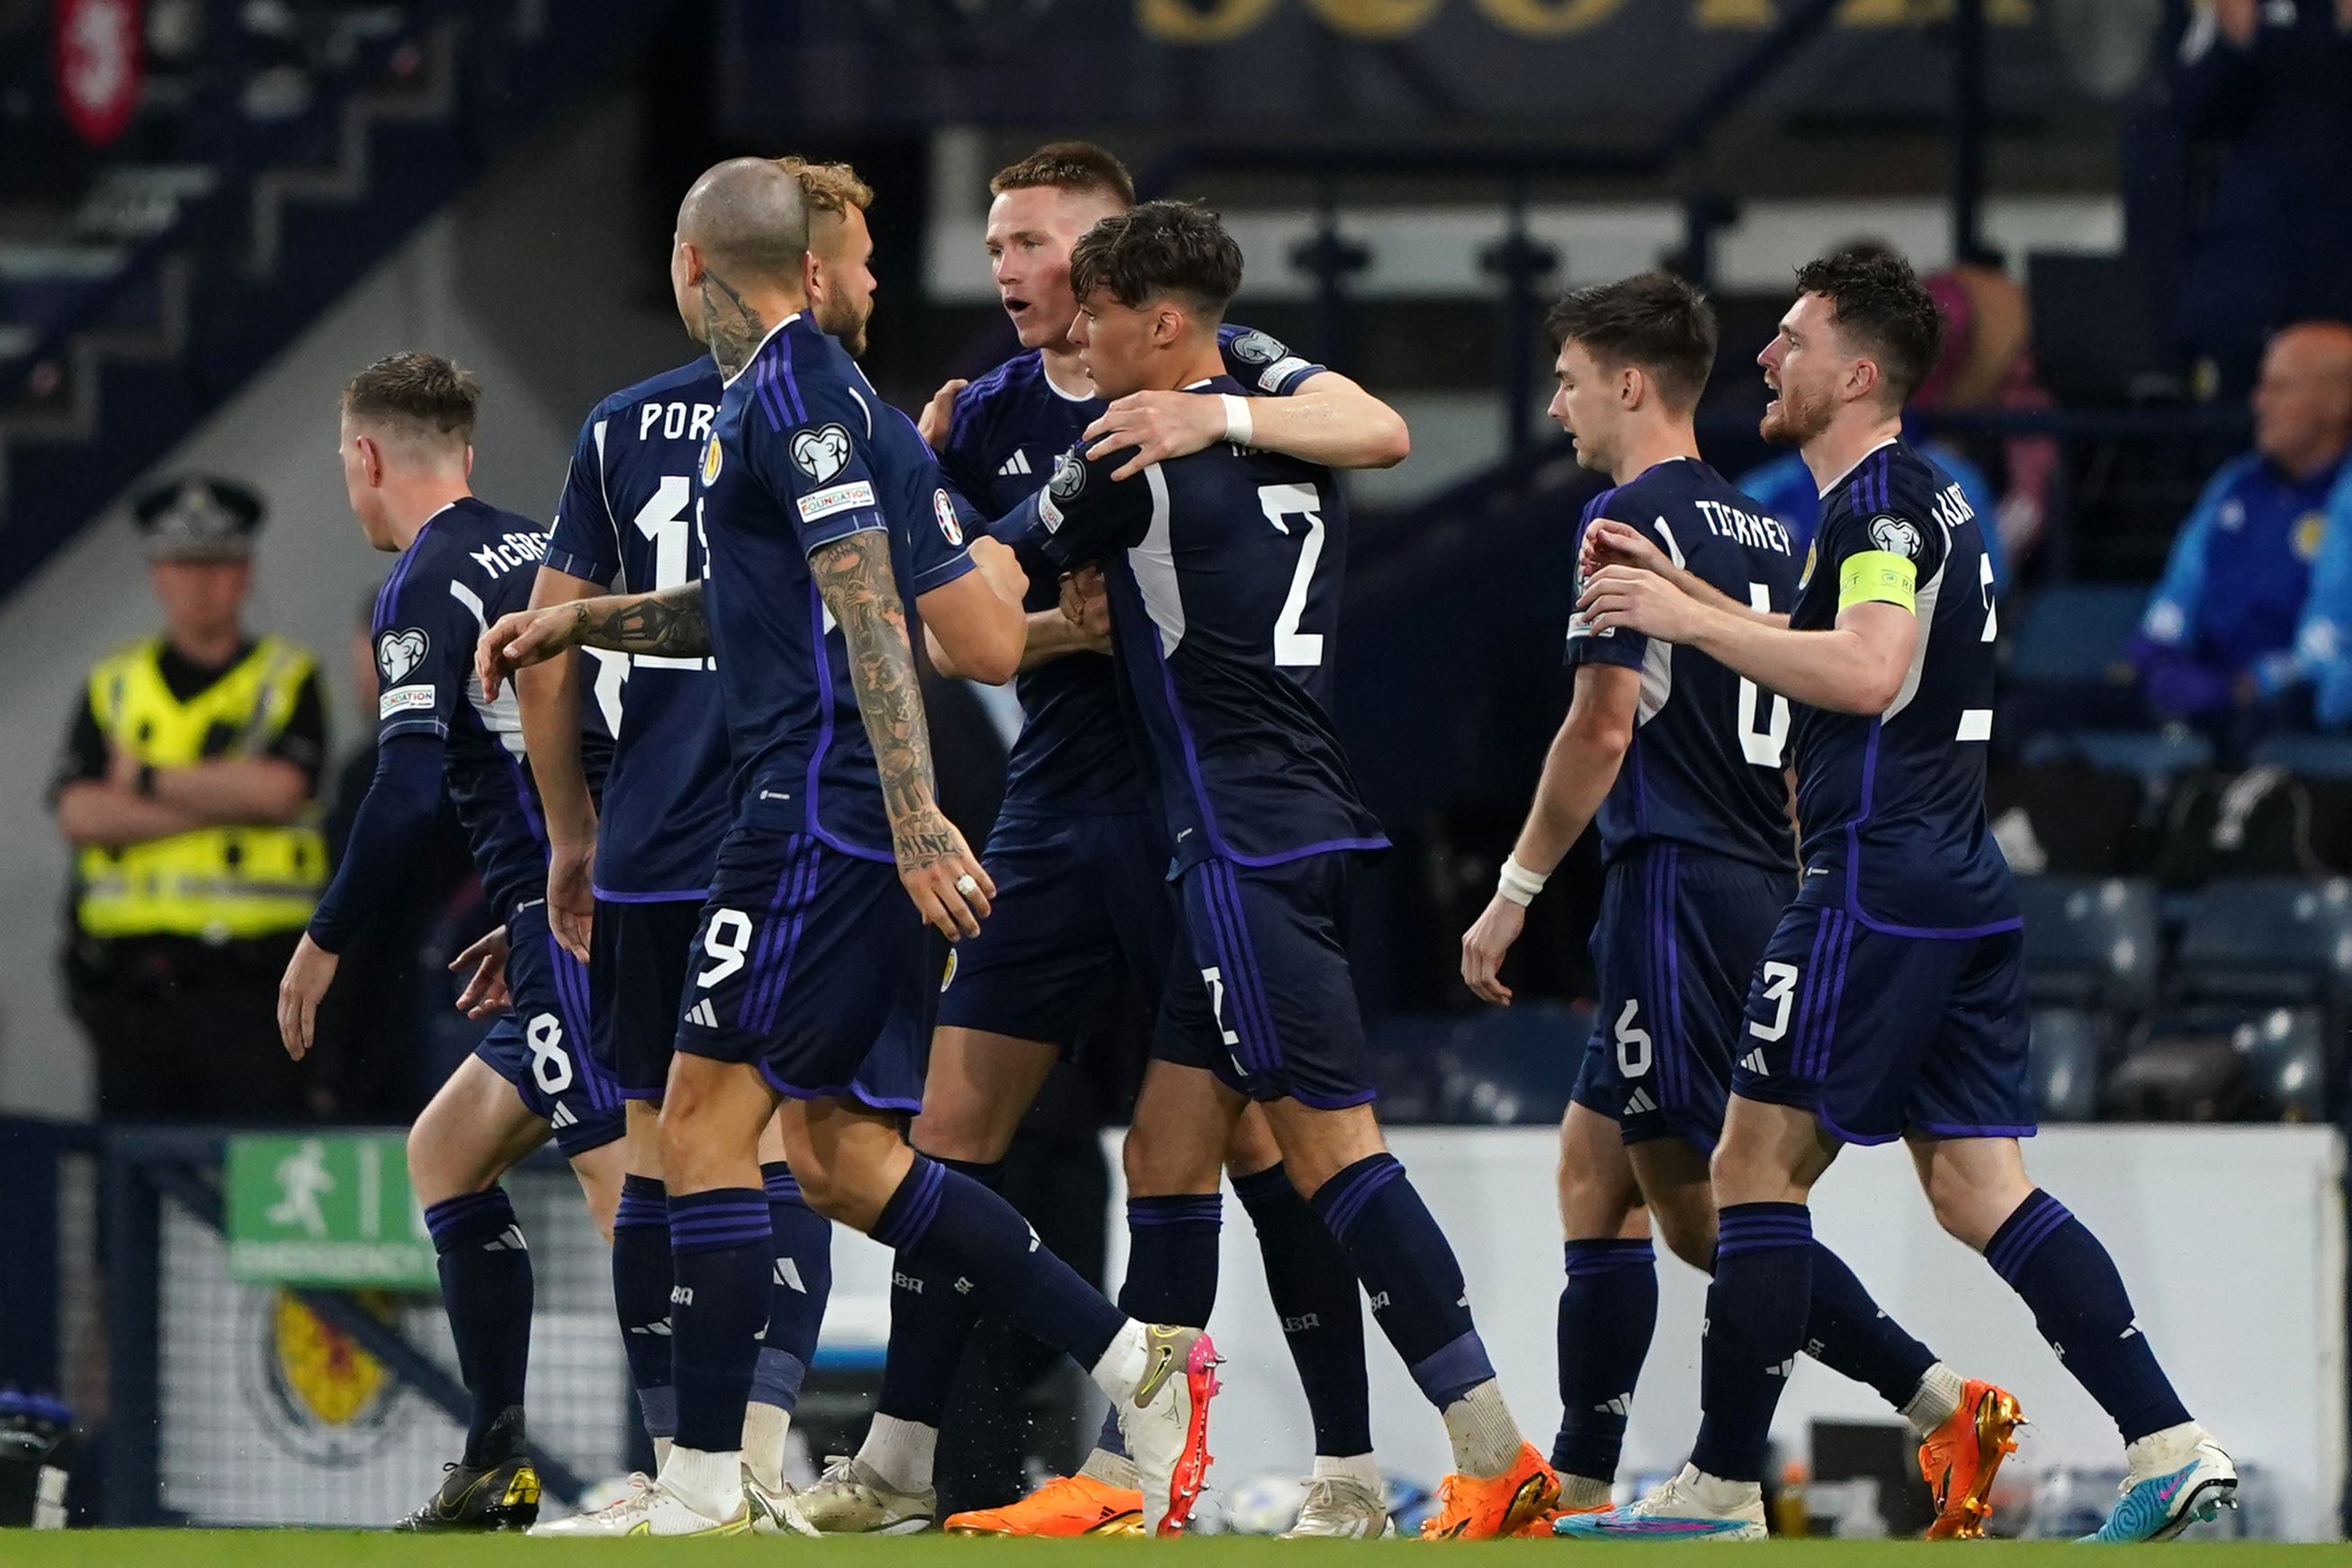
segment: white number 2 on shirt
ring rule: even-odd
[[[1325,526],[1320,514],[1320,498],[1314,486],[1303,485],[1272,485],[1261,486],[1257,492],[1264,516],[1277,531],[1288,536],[1292,531],[1283,517],[1293,515],[1303,517],[1307,530],[1288,591],[1275,625],[1273,642],[1276,667],[1319,666],[1323,659],[1323,634],[1299,632],[1311,582],[1325,540]]]

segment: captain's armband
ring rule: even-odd
[[[1838,606],[1841,610],[1863,602],[1885,602],[1916,612],[1916,565],[1905,556],[1884,550],[1871,550],[1857,553],[1844,560],[1840,572]]]

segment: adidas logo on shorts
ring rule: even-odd
[[[686,1022],[698,1027],[715,1030],[719,1027],[713,1004],[709,998],[706,998],[699,1001],[686,1016]]]
[[[1643,1089],[1636,1088],[1629,1098],[1623,1109],[1623,1113],[1627,1115],[1652,1113],[1657,1110],[1657,1105]]]

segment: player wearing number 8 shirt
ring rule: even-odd
[[[1512,1533],[1549,1506],[1557,1482],[1510,1416],[1474,1323],[1454,1252],[1378,1131],[1345,938],[1357,863],[1388,841],[1359,795],[1329,713],[1349,520],[1333,474],[1315,465],[1222,443],[1115,480],[1122,454],[1087,445],[1065,455],[1046,488],[1001,524],[1000,534],[1066,569],[1097,561],[1107,585],[1121,703],[1166,826],[1183,923],[1154,1039],[1154,1071],[1186,1075],[1230,1125],[1248,1098],[1262,1103],[1289,1177],[1339,1243],[1384,1332],[1445,1424],[1455,1460],[1429,1532],[1461,1537]],[[1241,279],[1242,256],[1213,213],[1162,200],[1101,220],[1073,250],[1070,282],[1080,309],[1073,336],[1102,395],[1191,388],[1230,393],[1215,329]],[[1205,1132],[1213,1157],[1224,1142],[1213,1122]]]
[[[1976,1249],[2028,1305],[2063,1364],[2116,1422],[2126,1447],[2126,1481],[2100,1540],[2164,1539],[2235,1499],[2232,1462],[2189,1415],[2156,1359],[2111,1258],[2084,1225],[2027,1177],[2018,1139],[2033,1132],[2019,918],[2006,865],[1987,828],[1983,795],[1997,622],[1979,526],[1954,484],[1901,439],[1901,405],[1934,361],[1941,329],[1935,304],[1906,262],[1884,250],[1854,248],[1801,268],[1797,299],[1759,360],[1776,395],[1762,422],[1766,437],[1797,444],[1824,494],[1823,525],[1793,613],[1785,623],[1712,591],[1622,528],[1597,524],[1588,554],[1601,562],[1579,601],[1596,629],[1632,629],[1702,652],[1799,704],[1793,738],[1803,875],[1751,988],[1724,1134],[1710,1169],[1720,1218],[1703,1355],[1703,1422],[1686,1469],[1631,1509],[1562,1521],[1562,1533],[1594,1536],[1762,1536],[1759,1491],[1771,1419],[1790,1362],[1804,1343],[1818,1270],[1806,1197],[1844,1143],[1905,1138],[1939,1224]]]
[[[1606,882],[1592,938],[1600,1008],[1561,1132],[1559,1197],[1567,1272],[1557,1321],[1562,1422],[1553,1450],[1564,1512],[1601,1509],[1610,1500],[1635,1386],[1654,1331],[1657,1291],[1650,1228],[1695,1269],[1712,1268],[1717,1218],[1707,1191],[1707,1160],[1721,1130],[1747,986],[1796,882],[1782,752],[1790,727],[1790,704],[1704,654],[1620,628],[1599,631],[1579,613],[1567,632],[1576,692],[1492,904],[1464,938],[1464,978],[1482,998],[1509,1004],[1496,968],[1522,928],[1523,912],[1589,821],[1601,828]],[[1699,460],[1691,415],[1716,359],[1714,309],[1685,282],[1652,274],[1571,293],[1549,316],[1559,386],[1550,412],[1573,436],[1579,463],[1621,481],[1586,507],[1580,532],[1612,517],[1726,597],[1771,614],[1788,612],[1799,574],[1788,533]],[[1826,1365],[1874,1386],[1913,1423],[1939,1508],[1937,1535],[1974,1533],[2002,1450],[1981,1462],[1978,1407],[2009,1396],[1960,1379],[1878,1309],[1842,1261],[1817,1249],[1808,1347]]]
[[[307,1009],[332,978],[333,953],[397,885],[445,789],[468,836],[488,902],[506,930],[511,1010],[449,1078],[410,1132],[408,1168],[435,1246],[459,1367],[474,1406],[464,1454],[436,1494],[402,1525],[413,1529],[520,1528],[536,1517],[538,1484],[524,1450],[523,1400],[532,1307],[530,1254],[499,1178],[551,1134],[578,1174],[599,1228],[609,1233],[621,1179],[621,1095],[587,1050],[589,1005],[586,968],[554,942],[546,924],[547,846],[512,698],[485,699],[473,691],[471,648],[487,622],[522,606],[546,541],[537,524],[474,498],[467,486],[478,382],[441,356],[407,352],[368,366],[343,391],[342,460],[352,507],[372,545],[401,555],[378,598],[372,629],[380,675],[379,763],[338,872],[281,986],[281,1024],[297,1056],[307,1047]],[[610,740],[593,706],[582,741],[589,779],[601,779]]]

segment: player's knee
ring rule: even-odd
[[[1638,1191],[1612,1174],[1601,1171],[1575,1151],[1564,1146],[1557,1167],[1556,1183],[1559,1210],[1565,1232],[1570,1239],[1595,1239],[1616,1237],[1640,1202]]]
[[[1129,1193],[1136,1196],[1165,1196],[1217,1191],[1224,1151],[1172,1129],[1150,1122],[1138,1121],[1129,1130],[1122,1148],[1122,1168]]]
[[[1653,1230],[1677,1260],[1702,1272],[1711,1272],[1716,1237],[1716,1215],[1712,1203],[1671,1202],[1651,1207]]]
[[[996,1124],[1002,1119],[991,1116],[985,1108],[948,1099],[935,1104],[928,1093],[923,1109],[909,1126],[909,1143],[931,1157],[977,1165],[992,1164],[1003,1160],[1009,1151],[1015,1126]]]

